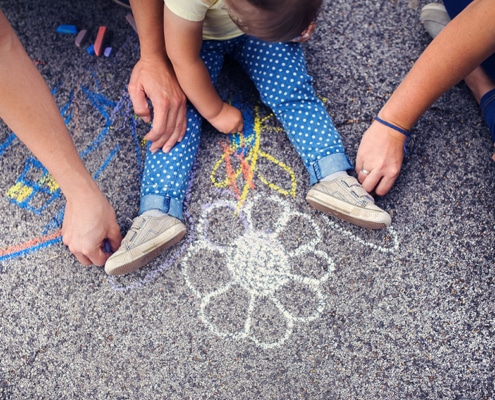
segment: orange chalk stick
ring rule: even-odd
[[[105,36],[106,32],[106,26],[99,26],[98,31],[94,45],[94,49],[96,56],[100,56],[102,54],[102,50]]]

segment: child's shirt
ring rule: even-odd
[[[230,17],[226,9],[226,6],[223,0],[163,0],[170,11],[182,18],[191,21],[204,21],[203,30],[203,40],[228,40],[243,35],[243,33],[235,24]]]

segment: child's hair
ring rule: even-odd
[[[301,35],[316,18],[324,0],[227,0],[232,20],[238,25],[241,30],[248,34],[266,41],[289,41]],[[260,12],[248,13],[241,3],[249,4]]]

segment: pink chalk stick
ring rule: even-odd
[[[78,47],[80,47],[86,37],[87,33],[87,31],[86,29],[82,29],[77,35],[75,41],[75,45]]]

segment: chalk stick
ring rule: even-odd
[[[111,55],[112,49],[111,47],[106,47],[104,51],[104,55],[105,57],[109,57]]]
[[[87,34],[87,30],[86,29],[82,29],[77,35],[75,40],[75,44],[77,47],[81,47],[81,45],[84,41],[84,38],[85,40]]]
[[[112,253],[112,249],[110,244],[108,240],[106,238],[103,243],[103,245],[102,250],[107,253]]]
[[[106,32],[106,27],[101,25],[98,29],[98,31],[94,45],[94,48],[96,56],[100,56],[102,53],[102,49],[105,36]]]
[[[57,27],[57,33],[68,34],[77,34],[77,27],[74,25],[61,25]]]
[[[137,28],[134,17],[133,16],[131,13],[128,13],[125,18],[126,18],[127,21],[131,26],[136,33],[137,33]]]
[[[95,55],[94,46],[92,43],[91,45],[89,45],[86,49],[87,53],[90,55]]]

